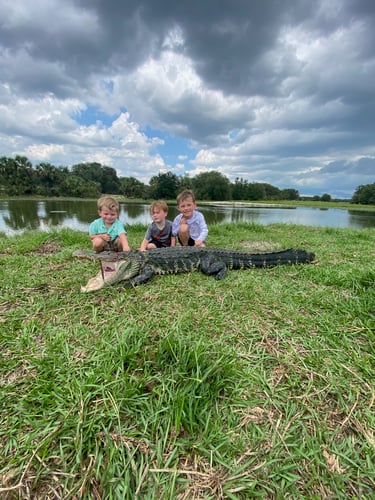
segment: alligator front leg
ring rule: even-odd
[[[155,273],[151,265],[146,265],[138,275],[127,282],[124,285],[125,288],[132,288],[147,282],[148,281],[153,277]]]
[[[209,255],[203,257],[200,265],[200,269],[204,274],[212,276],[217,280],[223,279],[227,274],[228,270],[226,265],[223,261],[219,260],[213,256]]]

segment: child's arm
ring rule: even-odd
[[[198,220],[200,232],[198,239],[195,240],[195,246],[205,246],[205,241],[207,237],[208,233],[208,229],[204,216],[200,212]]]
[[[142,242],[139,250],[141,251],[145,251],[147,250],[147,246],[149,242],[149,240],[145,239],[144,238]]]
[[[195,241],[195,246],[198,247],[203,247],[205,246],[205,242],[208,234],[208,229],[204,215],[199,212],[198,219],[197,219],[199,227],[199,235],[197,239]]]
[[[99,234],[93,234],[89,235],[91,240],[95,239],[96,238],[100,238],[105,241],[110,241],[111,239],[110,235],[107,233],[103,233]]]
[[[119,236],[119,238],[122,248],[123,251],[130,251],[131,249],[129,245],[127,236],[125,233],[121,233]]]

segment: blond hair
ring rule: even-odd
[[[177,205],[181,204],[180,203],[188,198],[192,198],[192,200],[195,204],[195,198],[194,194],[192,190],[187,189],[178,194],[177,199]]]
[[[119,204],[117,200],[109,196],[102,196],[102,197],[98,199],[97,204],[99,210],[103,210],[105,208],[112,211],[116,211],[118,214],[120,210],[120,208]]]
[[[157,209],[162,211],[166,213],[168,213],[168,206],[166,202],[162,201],[155,201],[151,203],[150,208],[150,214],[152,215],[154,211],[155,210]]]

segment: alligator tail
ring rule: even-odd
[[[295,249],[291,248],[285,250],[255,254],[251,254],[251,267],[271,267],[281,265],[303,264],[312,262],[315,258],[315,254],[301,249]]]

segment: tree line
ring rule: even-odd
[[[17,195],[34,195],[47,196],[89,198],[97,197],[103,194],[118,194],[131,199],[174,199],[179,192],[184,189],[193,189],[198,200],[206,201],[222,201],[251,200],[256,201],[273,200],[297,200],[302,199],[297,189],[280,189],[267,183],[251,182],[238,177],[233,183],[224,175],[216,171],[205,172],[193,177],[176,175],[171,172],[163,173],[154,176],[150,179],[149,184],[145,184],[134,177],[118,177],[115,169],[95,162],[75,164],[71,167],[57,167],[49,163],[41,162],[34,167],[26,157],[17,155],[13,158],[0,157],[0,194],[12,196]],[[359,186],[353,196],[352,203],[375,204],[375,183],[364,186]],[[312,200],[321,201],[332,201],[329,193],[321,196],[314,196]]]

